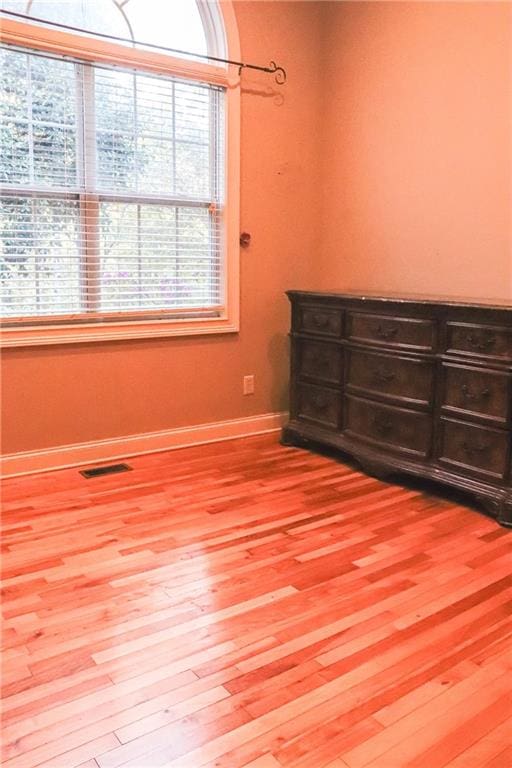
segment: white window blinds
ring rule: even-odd
[[[65,318],[80,321],[126,318],[195,315],[218,316],[224,307],[222,231],[224,195],[224,89],[211,85],[93,65],[2,47],[0,111],[1,129],[0,181],[2,188],[0,280],[2,291],[2,314],[8,322],[61,321]]]

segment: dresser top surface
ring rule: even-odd
[[[323,291],[289,290],[286,294],[291,298],[324,298],[348,300],[365,301],[400,304],[424,304],[465,307],[480,307],[488,309],[505,310],[512,311],[512,299],[472,297],[460,296],[461,297],[424,294],[400,293],[386,293],[360,290],[346,291]]]

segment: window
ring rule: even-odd
[[[232,135],[237,112],[228,101],[227,73],[220,68],[120,45],[30,26],[30,41],[37,28],[38,47],[26,47],[27,24],[9,20],[7,39],[1,50],[2,85],[0,97],[1,143],[0,176],[2,191],[0,278],[7,343],[34,343],[237,330],[237,275],[234,214],[238,212],[233,193],[233,167],[227,174],[225,137]],[[133,22],[142,17],[140,0],[111,1],[133,38]],[[98,17],[90,9],[98,4],[74,2],[74,19],[95,33]],[[196,5],[189,36],[197,53],[206,40]],[[34,0],[30,12],[50,19],[49,3]],[[144,43],[151,42],[147,21]],[[152,6],[168,6],[153,0]],[[233,207],[227,216],[228,199]],[[75,47],[70,56],[70,38]]]
[[[221,305],[221,237],[219,212],[223,204],[224,178],[222,137],[224,96],[222,88],[139,73],[116,71],[14,50],[1,50],[2,82],[0,113],[3,131],[0,176],[4,188],[2,200],[2,263],[3,315],[18,318],[94,313],[193,310],[212,313]]]

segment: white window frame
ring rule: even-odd
[[[3,327],[0,336],[0,346],[11,347],[180,336],[213,334],[238,332],[240,311],[239,286],[240,132],[240,101],[239,74],[237,68],[176,58],[157,52],[133,48],[92,37],[79,36],[51,28],[5,18],[0,19],[0,41],[23,48],[66,55],[86,61],[112,64],[209,83],[226,87],[226,121],[225,154],[226,183],[224,217],[224,246],[223,250],[225,306],[220,317],[206,318],[121,319],[104,322],[92,322],[44,324],[44,317],[30,325]],[[219,0],[214,5],[208,0],[199,0],[198,4],[211,54],[222,56],[229,52],[229,59],[240,60],[240,46],[234,10],[230,0]],[[221,39],[224,31],[225,42]]]

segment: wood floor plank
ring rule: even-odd
[[[130,459],[132,473],[86,481],[75,469],[6,481],[2,527],[2,685],[3,755],[5,768],[367,768],[507,768],[512,762],[512,703],[507,685],[512,671],[509,642],[512,637],[512,532],[459,503],[377,480],[327,456],[278,445],[275,434]]]
[[[511,765],[512,761],[512,746],[507,746],[499,753],[488,760],[483,766],[483,768],[503,768]]]
[[[488,734],[477,740],[470,746],[459,753],[460,754],[448,763],[445,768],[480,768],[491,760],[501,756],[505,749],[512,749],[512,717],[509,718],[499,725],[491,730]],[[504,766],[511,764],[509,760],[508,764],[503,763]]]
[[[280,764],[272,755],[268,753],[250,762],[245,764],[244,768],[281,768]]]
[[[420,707],[409,715],[401,719],[378,734],[342,756],[351,768],[355,768],[400,765],[408,764],[412,766],[425,746],[430,747],[432,742],[437,743],[454,729],[454,723],[469,721],[473,714],[478,715],[488,705],[495,708],[503,714],[512,703],[508,681],[504,680],[501,668],[487,668],[478,671],[451,688],[442,695]],[[496,707],[498,701],[501,708]]]

